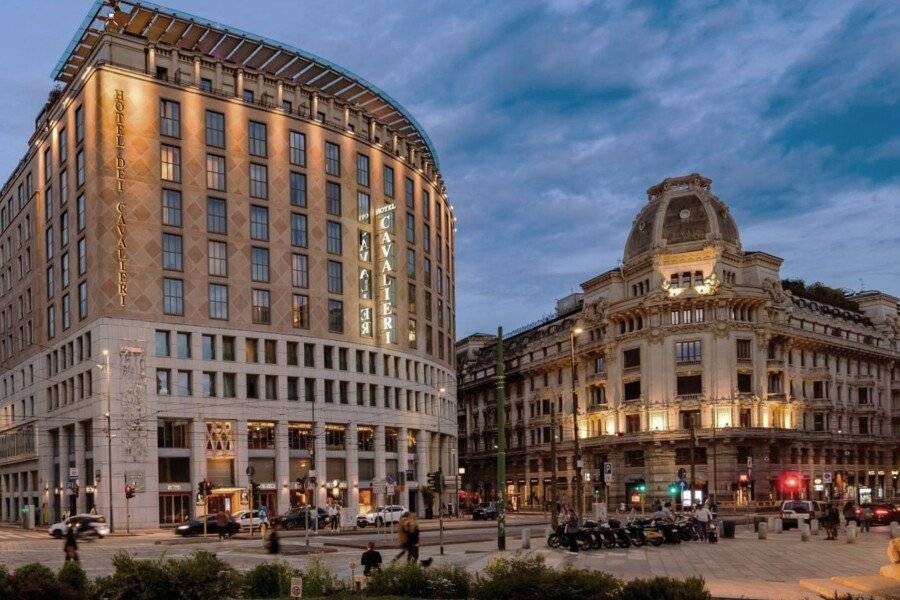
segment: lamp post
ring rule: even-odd
[[[498,502],[497,516],[498,538],[498,550],[506,550],[505,504],[506,490],[506,442],[505,429],[506,425],[505,410],[505,366],[503,348],[503,328],[498,326],[496,354],[496,390],[497,402],[496,406],[497,442],[497,480]]]
[[[108,349],[104,349],[102,353],[105,358],[105,365],[100,367],[104,369],[106,377],[106,403],[107,409],[105,415],[107,422],[108,462],[108,471],[107,471],[109,507],[109,524],[110,532],[115,532],[114,523],[113,496],[112,457],[112,441],[111,418],[111,373],[109,355]]]
[[[441,420],[444,410],[444,399],[445,387],[439,388],[439,404],[437,424],[438,428],[438,454],[437,487],[439,504],[438,508],[439,514],[439,550],[441,555],[444,555],[444,534],[443,511],[443,491],[444,485],[442,464],[441,447]]]
[[[578,416],[579,418],[579,406],[576,386],[577,368],[575,354],[575,345],[577,336],[583,332],[582,327],[576,327],[571,330],[570,337],[571,365],[571,382],[574,442],[574,451],[576,478],[575,487],[576,501],[574,507],[580,520],[583,513],[582,474],[582,459],[580,449]]]

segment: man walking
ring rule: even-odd
[[[363,576],[369,577],[372,571],[380,569],[383,561],[380,553],[374,549],[374,542],[367,542],[367,550],[362,555],[361,560],[361,564],[364,568]]]

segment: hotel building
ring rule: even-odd
[[[514,506],[539,505],[553,498],[554,476],[561,501],[572,502],[579,474],[586,507],[593,501],[630,502],[675,499],[693,487],[727,505],[794,497],[872,501],[897,496],[900,461],[900,326],[897,297],[876,290],[828,297],[780,278],[781,259],[764,252],[742,250],[738,229],[727,206],[712,193],[710,180],[696,174],[662,181],[648,190],[648,200],[635,219],[626,243],[622,265],[583,282],[581,292],[562,299],[553,315],[505,336],[507,473],[506,490]],[[459,378],[458,430],[465,489],[486,497],[496,490],[496,407],[495,335],[475,334],[456,343]],[[578,469],[575,440],[577,432],[581,464]],[[552,442],[557,441],[555,469]]]
[[[253,504],[278,514],[297,504],[340,502],[348,523],[361,511],[389,501],[423,512],[433,499],[425,487],[429,471],[443,471],[450,501],[456,470],[454,219],[431,140],[410,113],[375,85],[324,59],[284,44],[147,2],[97,0],[52,73],[56,86],[38,115],[27,152],[0,191],[0,514],[5,521],[18,521],[26,508],[44,522],[95,507],[122,529],[128,512],[131,527],[169,526],[206,510],[198,502],[198,483],[208,480],[215,485],[208,509],[235,511],[249,507],[248,486],[258,484]],[[126,503],[125,483],[135,485],[136,496]]]

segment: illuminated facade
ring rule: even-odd
[[[247,506],[249,483],[259,484],[256,503],[279,513],[298,503],[342,501],[348,522],[361,510],[392,499],[424,513],[427,472],[455,473],[454,278],[454,218],[430,139],[410,114],[382,90],[342,68],[297,49],[156,5],[97,1],[52,75],[59,84],[38,117],[28,152],[2,189],[0,354],[3,370],[0,406],[0,506],[3,520],[19,520],[23,506],[34,507],[44,520],[93,507],[109,515],[111,484],[115,526],[125,525],[125,481],[138,488],[128,507],[133,527],[174,524],[197,512],[197,483],[208,479],[217,486],[210,507],[235,511]],[[107,437],[106,410],[111,413],[111,438]]]
[[[623,265],[582,283],[583,292],[561,300],[555,314],[506,337],[508,474],[507,489],[516,505],[539,505],[552,496],[553,472],[550,441],[557,426],[558,487],[562,499],[572,501],[575,475],[573,410],[577,412],[586,503],[609,495],[612,502],[632,502],[641,482],[647,487],[645,501],[668,498],[690,480],[692,447],[696,487],[726,503],[776,499],[791,496],[877,498],[896,497],[900,422],[900,368],[898,364],[898,299],[883,292],[856,293],[840,307],[787,291],[781,284],[781,259],[759,251],[742,251],[738,230],[726,206],[711,193],[709,180],[696,175],[666,180],[648,190],[648,202],[636,218],[625,246]],[[496,428],[494,336],[478,334],[458,341],[460,454],[466,489],[490,495],[494,489]],[[571,334],[582,329],[575,339],[576,379],[572,384]],[[606,478],[602,464],[611,464],[611,476]]]

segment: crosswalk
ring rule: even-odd
[[[29,530],[9,528],[0,528],[0,541],[18,541],[34,539],[38,539],[47,540],[52,539],[44,529],[36,530]]]

